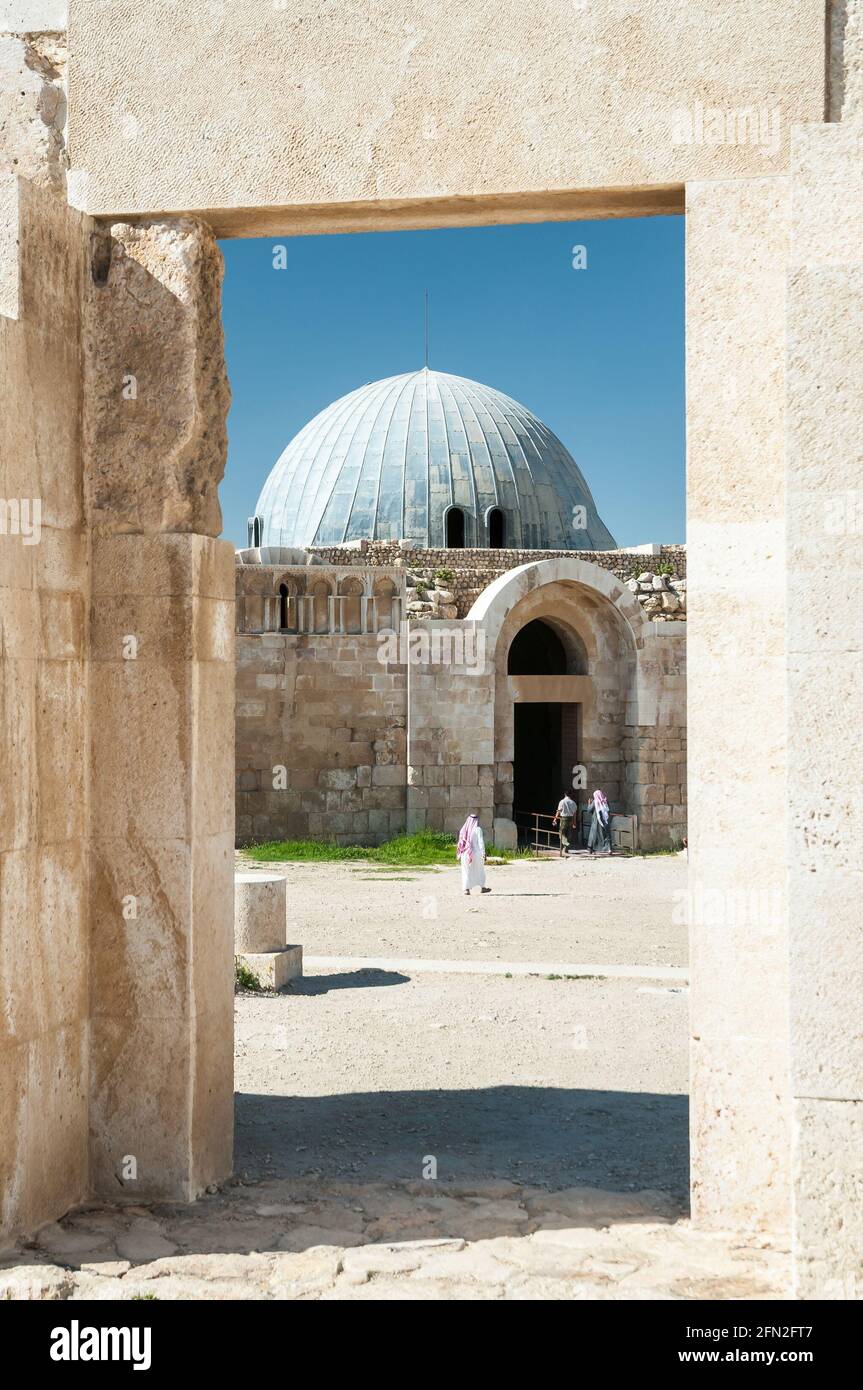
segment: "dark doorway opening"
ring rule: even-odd
[[[488,515],[488,542],[490,548],[503,548],[506,543],[506,521],[504,512],[499,508],[492,508]]]
[[[573,788],[573,771],[578,763],[580,705],[573,703],[543,702],[516,702],[514,706],[514,818],[519,829],[519,838],[526,840],[536,824],[536,815],[552,818],[565,790],[579,802],[585,793]],[[540,829],[549,830],[550,820],[539,821]]]
[[[508,675],[563,675],[567,673],[568,664],[566,651],[559,637],[547,624],[540,620],[535,620],[528,623],[518,632],[509,649],[507,667]]]
[[[446,548],[464,548],[465,542],[465,520],[464,513],[460,508],[452,507],[448,512],[446,518]]]
[[[279,586],[279,626],[282,631],[288,629],[288,591],[287,587],[284,583]]]

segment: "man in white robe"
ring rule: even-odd
[[[471,813],[467,818],[459,833],[457,855],[461,866],[462,882],[464,893],[469,896],[471,887],[480,887],[482,894],[492,891],[485,885],[485,846],[483,834],[477,814]]]

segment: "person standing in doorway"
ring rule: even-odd
[[[611,837],[610,812],[607,799],[602,791],[598,789],[593,794],[591,810],[592,820],[588,840],[588,848],[592,857],[596,854],[597,849],[612,854]]]
[[[553,819],[553,825],[558,827],[560,846],[559,857],[567,857],[570,848],[573,819],[577,813],[577,804],[566,791],[558,805],[556,813]]]
[[[492,890],[485,886],[485,846],[483,833],[476,813],[470,813],[459,833],[457,848],[457,856],[461,866],[463,892],[470,896],[470,889],[476,886],[480,887],[482,893],[488,893]]]

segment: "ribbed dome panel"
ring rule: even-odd
[[[358,539],[398,540],[405,537],[427,547],[446,545],[446,513],[454,506],[465,512],[465,546],[488,545],[488,511],[499,507],[505,515],[505,545],[524,549],[611,549],[616,542],[600,519],[583,475],[559,439],[529,410],[501,392],[465,378],[425,369],[364,385],[322,410],[291,440],[264,484],[255,514],[263,520],[262,545],[294,547],[337,544]],[[576,506],[585,508],[588,524],[582,529],[573,524]]]

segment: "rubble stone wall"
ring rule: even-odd
[[[660,569],[661,588],[682,598],[682,604],[663,609],[661,601],[647,607],[650,615],[662,619],[685,618],[686,562],[686,545],[662,545],[658,556],[636,551],[535,550],[495,549],[410,549],[402,542],[361,541],[350,545],[311,548],[310,552],[330,566],[361,565],[365,567],[385,566],[405,573],[407,584],[406,602],[421,604],[413,612],[418,616],[464,618],[482,591],[500,575],[525,564],[566,555],[591,562],[629,583],[645,603],[648,597],[648,589],[636,589],[639,577],[648,576],[652,600],[654,579]],[[435,601],[435,591],[448,593],[455,613],[437,613],[435,609],[448,604]],[[447,577],[442,580],[436,578],[437,571],[445,571]]]

